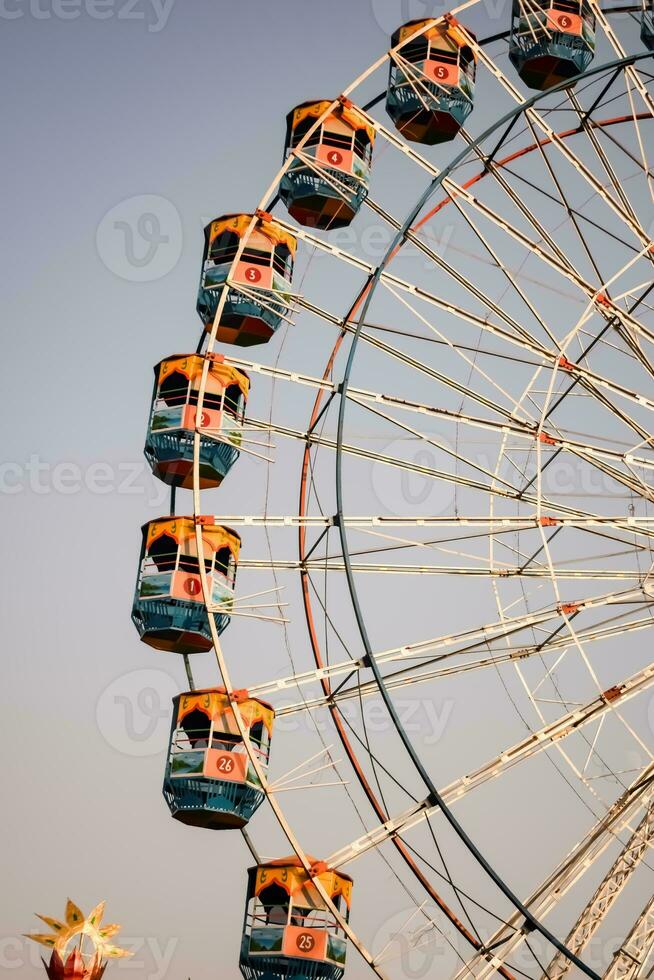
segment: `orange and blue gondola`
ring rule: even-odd
[[[430,21],[413,20],[397,29],[392,37],[393,53],[390,60],[390,72],[386,103],[386,110],[400,133],[408,140],[429,145],[445,142],[454,138],[473,109],[476,72],[476,57],[468,37],[454,17],[449,14],[445,20],[427,29],[417,37],[413,36]]]
[[[222,687],[184,692],[173,699],[173,715],[163,792],[173,818],[187,825],[212,829],[243,828],[266,797],[247,753],[234,713],[237,709],[248,734],[250,744],[264,770],[268,766],[275,711],[269,704],[249,695],[247,691],[234,692],[231,699]]]
[[[297,245],[297,238],[282,227],[267,214],[259,212],[250,231],[253,214],[229,214],[216,219],[206,226],[201,278],[196,309],[208,333],[212,330],[223,291],[227,290],[216,333],[218,343],[251,346],[268,342],[288,314],[291,297],[293,266]]]
[[[325,904],[312,880],[298,859],[290,857],[258,865],[249,870],[246,910],[240,960],[241,971],[246,980],[275,980],[288,977],[297,980],[338,980],[343,977],[346,958],[347,938],[330,909]],[[312,877],[317,878],[344,921],[349,920],[353,879],[342,872],[332,869],[326,863],[310,858]]]
[[[299,145],[318,121],[330,109],[331,101],[307,101],[296,107],[288,114],[284,156],[292,159],[280,182],[279,193],[291,216],[301,225],[323,230],[336,229],[349,225],[368,195],[375,131],[369,120],[347,99],[342,99],[308,137],[301,149]]]
[[[142,546],[132,616],[142,641],[159,650],[181,654],[190,654],[209,650],[212,646],[212,637],[205,605],[196,539],[196,526],[193,518],[172,516],[147,522],[142,529]],[[222,633],[229,623],[233,600],[237,565],[241,544],[239,535],[231,529],[216,523],[213,517],[200,517],[204,555],[204,566],[218,633]]]
[[[522,80],[528,87],[543,91],[574,77],[587,69],[594,57],[596,34],[595,17],[588,0],[513,0],[509,55]]]
[[[199,454],[199,486],[203,489],[219,486],[238,458],[245,410],[250,387],[248,375],[225,363],[223,355],[178,354],[163,360],[155,367],[155,382],[145,447],[145,455],[155,476],[168,485],[190,489],[193,485],[193,464],[196,427],[201,426]],[[206,361],[209,360],[201,416],[197,415],[199,389]]]

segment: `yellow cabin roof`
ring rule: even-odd
[[[215,722],[223,722],[226,730],[237,733],[238,729],[233,714],[232,702],[223,687],[215,687],[185,693],[175,696],[174,701],[177,705],[177,723],[179,724],[195,710],[201,711]],[[271,735],[275,716],[274,708],[266,702],[254,697],[250,697],[247,691],[236,691],[233,699],[238,705],[239,711],[246,726],[251,729],[257,722],[262,722]]]
[[[428,40],[433,42],[442,39],[450,41],[456,47],[462,47],[469,46],[469,42],[463,33],[455,19],[450,20],[443,20],[423,31],[423,36]],[[404,24],[395,31],[392,37],[393,46],[400,44],[417,33],[431,23],[431,19],[417,19]],[[466,32],[474,39],[475,35],[466,28]],[[472,53],[476,62],[476,53]]]
[[[263,890],[273,884],[278,885],[288,893],[291,900],[295,904],[317,908],[323,907],[323,903],[309,876],[296,855],[262,864],[251,870],[256,872],[254,895],[258,896]],[[349,875],[331,868],[324,862],[318,861],[310,855],[306,855],[312,867],[312,875],[318,879],[332,900],[342,895],[347,906],[350,907],[353,882]]]
[[[241,238],[246,234],[252,220],[253,214],[226,214],[209,223],[204,231],[210,243],[221,234],[226,231],[232,232]],[[297,238],[272,219],[260,216],[256,219],[255,231],[265,236],[274,245],[285,244],[293,256],[297,249]]]
[[[371,144],[374,143],[376,133],[374,128],[363,114],[353,105],[340,104],[333,110],[333,115],[342,120],[355,130],[365,130],[370,140]],[[333,100],[318,100],[305,102],[291,110],[288,117],[292,130],[306,119],[313,118],[317,119],[327,111]]]
[[[198,354],[176,354],[162,360],[155,368],[155,374],[159,385],[170,375],[175,372],[180,373],[192,382],[201,376],[206,357]],[[248,376],[242,371],[224,363],[224,358],[220,355],[211,355],[208,375],[225,388],[236,383],[247,400],[249,394],[250,384]]]
[[[174,516],[148,522],[142,527],[147,552],[157,539],[166,535],[170,537],[179,545],[186,546],[187,553],[196,554],[196,544],[195,523],[193,517],[180,517]],[[238,560],[241,544],[240,536],[230,528],[214,523],[215,519],[211,517],[202,517],[202,539],[209,554],[214,554],[224,547],[228,547],[235,560]]]

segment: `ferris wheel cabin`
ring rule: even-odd
[[[194,441],[196,426],[201,426],[199,484],[202,489],[218,487],[238,458],[245,408],[249,392],[249,379],[245,373],[224,363],[223,355],[212,354],[208,356],[209,364],[201,415],[197,416],[198,395],[206,357],[202,355],[184,354],[162,360],[155,368],[155,382],[145,447],[145,454],[155,476],[168,485],[190,489],[193,484]]]
[[[258,214],[252,231],[248,231],[253,216],[249,214],[229,214],[214,220],[206,227],[202,269],[197,305],[198,312],[207,332],[211,332],[223,289],[228,288],[216,335],[217,342],[242,346],[251,346],[268,342],[289,311],[294,256],[298,240],[263,212]]]
[[[345,98],[312,133],[300,150],[299,145],[331,105],[330,101],[309,101],[298,106],[288,114],[284,157],[293,156],[292,162],[281,179],[279,193],[291,216],[301,225],[326,230],[348,226],[358,212],[368,193],[375,130],[361,113]]]
[[[203,597],[194,519],[190,517],[170,517],[148,522],[142,527],[143,540],[132,617],[142,641],[159,650],[183,654],[208,651],[212,646],[212,638]],[[204,562],[218,633],[222,633],[230,621],[237,565],[240,548],[240,537],[231,529],[214,523],[214,517],[198,518],[202,523],[202,539],[204,547]]]
[[[265,796],[254,768],[250,762],[237,724],[232,703],[223,687],[185,692],[173,698],[173,716],[163,793],[173,818],[187,825],[212,829],[230,829],[244,827],[263,801]],[[263,768],[268,766],[274,711],[268,703],[250,697],[247,692],[234,692],[234,698],[251,743]]]
[[[654,50],[654,0],[645,0],[642,13],[641,24],[641,40],[649,50]]]
[[[387,111],[400,133],[409,140],[423,144],[432,145],[448,141],[455,137],[473,108],[476,70],[476,57],[455,18],[449,15],[447,20],[436,25],[418,37],[411,39],[428,20],[413,20],[399,28],[392,36],[392,47],[400,49],[391,54],[389,83],[386,104]]]
[[[532,89],[546,90],[586,70],[592,61],[595,48],[595,17],[587,0],[513,0],[509,56],[524,83]]]
[[[311,879],[297,858],[291,857],[259,865],[249,870],[247,901],[240,960],[241,971],[246,980],[276,980],[287,977],[297,980],[340,980],[344,973],[347,940],[332,912],[328,909]],[[352,886],[351,877],[311,858],[313,876],[317,878],[344,920],[349,920]]]

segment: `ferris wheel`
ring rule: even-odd
[[[283,165],[255,208],[218,217],[206,227],[197,308],[204,330],[196,351],[168,356],[157,365],[145,450],[155,476],[171,486],[170,514],[145,524],[132,618],[144,643],[182,656],[188,684],[174,700],[163,793],[174,818],[194,828],[243,834],[254,863],[242,873],[245,913],[239,963],[245,978],[334,978],[352,976],[406,977],[402,954],[419,955],[437,938],[442,955],[423,975],[485,978],[646,977],[654,957],[654,777],[651,632],[654,622],[653,281],[654,173],[649,162],[653,121],[654,7],[600,6],[593,0],[516,0],[504,30],[480,39],[470,30],[478,0],[470,0],[442,17],[399,25],[386,52],[336,98],[300,102],[287,116]],[[440,729],[426,735],[415,717],[426,706],[441,706]],[[213,684],[197,684],[197,665],[213,664]]]

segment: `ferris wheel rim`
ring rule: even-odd
[[[638,61],[652,57],[652,52],[645,52],[641,54],[631,55],[624,58],[614,60],[603,65],[595,66],[595,68],[580,74],[574,81],[577,81],[584,77],[588,78],[590,75],[609,70],[613,67],[621,67],[633,64]],[[308,583],[309,573],[306,569],[301,570],[302,583],[302,587],[305,609],[305,614],[309,627],[309,632],[312,639],[312,644],[315,656],[317,639],[315,636],[315,630],[312,623],[313,618],[311,597],[309,593]],[[540,93],[523,103],[515,109],[504,118],[505,123],[509,117],[522,113],[530,105],[535,103],[546,94],[552,94],[553,89],[548,93]],[[311,447],[307,447],[305,451],[305,459],[303,467],[302,485],[300,492],[300,513],[303,513],[304,501],[306,492],[305,487],[307,471],[307,457]],[[362,784],[367,783],[366,779],[362,772],[360,764],[355,752],[352,748],[351,753],[348,750],[348,755]],[[337,349],[347,334],[342,333],[339,337],[330,356],[324,377],[328,377]],[[338,516],[339,533],[342,535],[347,533],[342,508],[340,508]],[[434,183],[438,186],[443,178],[456,163],[458,158],[454,160],[443,173],[440,178],[436,178]],[[305,533],[305,529],[300,527],[299,531],[300,547],[300,556],[302,559],[303,549],[303,541]],[[372,806],[380,814],[384,814],[378,801],[376,805],[370,795],[366,794]],[[502,125],[502,120],[499,121],[477,139],[481,139],[492,133],[497,126]],[[339,735],[342,727],[338,718],[338,713],[337,708],[331,712],[335,722],[339,728]],[[329,693],[329,682],[323,679],[322,684],[327,696]],[[572,83],[569,81],[555,88],[562,90],[568,88]],[[459,155],[463,157],[469,152],[470,146]],[[359,318],[359,323],[366,320],[363,312]],[[315,404],[317,405],[322,396],[320,392]],[[343,731],[341,738],[347,739],[347,734]],[[342,455],[342,431],[340,441],[341,447],[340,451]],[[632,118],[632,116],[624,117],[626,121]],[[345,399],[341,398],[341,404],[345,404]],[[456,925],[455,919],[450,916],[451,920]],[[484,44],[482,39],[479,44]],[[499,971],[503,972],[504,966]],[[419,868],[417,873],[420,875]]]
[[[228,692],[232,690],[229,679],[229,672],[227,671],[225,659],[220,650],[220,646],[215,626],[214,614],[209,607],[208,602],[208,598],[206,574],[202,574],[203,595],[208,615],[214,636],[214,645],[219,662],[219,666]],[[199,468],[199,431],[196,431],[195,437],[194,454],[194,477],[193,481],[194,499],[194,512],[196,517],[200,515],[201,509],[199,505],[200,501],[200,492],[198,476]],[[196,526],[198,538],[197,544],[201,570],[204,568],[203,555],[203,544],[201,536]],[[205,371],[198,396],[198,410],[202,409],[202,400],[204,396],[204,389],[206,385],[206,369]],[[291,842],[302,863],[306,864],[306,856],[299,845]],[[211,346],[215,339],[215,334],[220,312],[220,307],[213,325],[213,330],[209,342]],[[372,960],[368,958],[368,964],[380,975],[378,969]],[[269,789],[266,787],[264,779],[264,791],[270,802],[272,802]],[[245,732],[244,742],[248,748],[249,740]],[[336,103],[332,103],[329,109],[325,111],[325,115],[329,113]],[[376,64],[381,64],[387,59],[387,55]],[[462,6],[466,7],[473,4],[474,0]],[[253,216],[250,231],[254,224],[255,216]],[[310,872],[311,868],[305,866],[305,870]],[[564,87],[569,86],[572,82],[568,81]],[[623,60],[631,61],[631,57]],[[588,76],[589,72],[585,72],[584,75]],[[341,451],[342,449],[342,439],[341,441]]]
[[[480,865],[515,908],[557,949],[589,977],[598,980],[598,976],[541,922],[527,908],[477,847],[441,795],[400,719],[383,677],[376,663],[360,603],[352,565],[344,509],[343,478],[343,442],[348,389],[361,331],[383,271],[396,250],[403,246],[406,234],[429,201],[458,164],[491,135],[546,97],[569,88],[583,77],[588,78],[600,73],[623,68],[645,58],[652,58],[653,52],[646,52],[597,66],[545,92],[538,92],[496,121],[459,154],[438,174],[410,212],[377,267],[366,295],[351,343],[340,387],[335,469],[338,529],[348,589],[366,657],[391,720],[410,759],[429,793],[457,835]]]
[[[389,818],[364,773],[359,759],[344,725],[337,702],[333,698],[330,677],[322,675],[318,678],[323,690],[324,703],[329,709],[334,723],[349,760],[372,808],[382,823]],[[478,953],[483,951],[483,947],[445,901],[423,872],[400,836],[394,836],[391,841],[419,883],[458,931]],[[313,654],[318,670],[324,672],[325,666],[313,616],[313,602],[310,589],[311,573],[303,564],[306,553],[305,543],[307,527],[300,522],[298,528],[301,585],[306,622]],[[301,520],[305,512],[308,486],[309,459],[312,447],[307,445],[304,452],[299,499],[299,512]],[[329,378],[335,357],[348,332],[343,331],[336,340],[322,376],[323,380]],[[602,128],[632,121],[631,114],[598,121],[597,125]],[[537,150],[539,143],[534,144],[496,162],[499,168],[518,156]],[[325,391],[319,389],[313,408],[313,413],[308,430],[312,432]],[[514,975],[502,961],[497,967],[497,972],[507,980],[515,980]],[[466,189],[490,174],[483,168],[477,175],[463,184]],[[429,219],[437,209],[453,202],[449,196],[443,198],[424,220]],[[580,133],[577,128],[557,133],[560,138],[571,137]],[[649,113],[640,113],[636,118],[640,119],[651,118]],[[496,40],[506,37],[506,31],[488,40]],[[346,319],[353,315],[355,305]],[[486,39],[481,39],[479,43],[483,45]],[[633,6],[634,11],[641,9]]]

